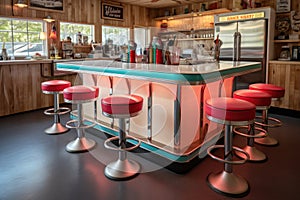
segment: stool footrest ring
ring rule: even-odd
[[[254,129],[260,131],[260,133],[254,135],[250,135],[246,133],[244,133],[238,130],[239,129],[248,129],[248,126],[237,126],[239,127],[234,127],[233,132],[244,137],[251,138],[262,138],[267,136],[268,134],[268,133],[265,129],[257,127],[254,127]]]
[[[96,123],[95,122],[91,122],[93,123],[89,125],[83,125],[79,126],[78,120],[74,119],[75,120],[71,120],[67,122],[65,126],[68,128],[74,129],[72,128],[79,129],[77,128],[85,129],[90,128],[94,126],[95,126]],[[69,124],[73,123],[75,123],[73,124],[77,123],[77,125],[73,126]]]
[[[216,156],[212,154],[212,150],[220,148],[224,148],[224,145],[216,145],[209,147],[207,150],[208,155],[213,158],[213,159],[218,161],[221,162],[229,164],[243,164],[248,160],[249,160],[250,157],[247,152],[244,151],[244,150],[234,146],[231,148],[235,151],[237,151],[245,155],[246,158],[239,160],[233,160],[235,161],[231,160],[232,161],[226,160],[224,159]]]
[[[255,121],[255,124],[266,127],[272,127],[270,128],[274,127],[278,127],[282,126],[282,122],[278,119],[270,117],[268,117],[268,121],[272,121],[276,123],[272,124],[267,123],[269,124],[267,124],[260,122]],[[262,116],[256,116],[256,118],[262,119]]]
[[[70,108],[64,107],[60,107],[57,112],[54,112],[54,108],[50,108],[44,111],[44,114],[49,115],[62,115],[67,113],[70,112]]]
[[[108,144],[111,143],[114,141],[119,140],[119,137],[117,136],[113,136],[115,137],[107,138],[109,139],[105,140],[104,145],[107,149],[118,151],[131,151],[139,147],[141,143],[141,141],[131,136],[126,136],[126,139],[130,139],[134,140],[138,142],[137,144],[131,147],[126,148],[116,147],[112,147],[112,146]]]

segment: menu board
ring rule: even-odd
[[[124,20],[123,19],[123,7],[121,6],[113,5],[105,3],[102,3],[102,18],[105,19]]]

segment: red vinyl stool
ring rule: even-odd
[[[257,84],[253,84],[249,85],[249,89],[253,90],[257,90],[265,92],[271,95],[272,99],[272,101],[276,101],[283,97],[285,92],[285,89],[279,86],[278,86],[271,84],[259,83],[255,83]],[[282,123],[279,119],[273,118],[268,116],[268,110],[264,110],[261,117],[258,117],[262,119],[262,122],[254,122],[257,124],[261,126],[268,132],[268,128],[278,127],[282,125]],[[259,144],[272,146],[278,144],[278,140],[270,136],[270,135],[269,131],[267,137],[261,138],[257,138],[256,137],[255,142]]]
[[[208,148],[207,151],[209,156],[216,160],[224,163],[224,170],[218,173],[212,173],[208,175],[207,180],[208,184],[214,191],[219,192],[226,195],[235,196],[241,196],[247,193],[249,189],[248,183],[245,179],[240,176],[234,174],[232,166],[234,164],[243,164],[249,159],[249,155],[243,150],[237,147],[233,146],[232,141],[232,126],[236,125],[239,126],[248,125],[254,123],[255,113],[255,105],[247,101],[242,100],[233,98],[223,97],[216,98],[208,99],[205,103],[205,107],[207,118],[211,121],[221,124],[225,125],[224,141],[224,145],[214,145]],[[224,149],[224,158],[218,157],[212,154],[213,149],[220,149],[220,148]],[[238,160],[233,160],[233,156],[235,151],[239,152],[245,155],[245,158]]]
[[[51,81],[46,81],[41,83],[41,88],[43,93],[48,94],[53,94],[54,98],[54,107],[46,110],[45,109],[44,114],[49,115],[53,115],[54,117],[54,121],[53,125],[49,128],[48,128],[44,131],[48,134],[58,134],[67,132],[69,129],[64,126],[60,123],[60,115],[70,112],[70,109],[66,107],[59,107],[59,94],[62,94],[64,89],[71,86],[71,84],[69,81],[61,80],[49,80]]]
[[[247,126],[241,126],[235,127],[233,131],[238,134],[242,136],[247,137],[247,145],[243,150],[247,152],[250,156],[249,160],[252,161],[263,161],[267,159],[267,156],[262,152],[255,148],[254,143],[254,139],[257,138],[262,138],[267,136],[267,131],[261,128],[255,126],[255,123],[253,123]],[[260,110],[264,111],[268,109],[269,109],[271,102],[271,97],[272,96],[267,93],[260,91],[256,90],[242,89],[243,90],[238,90],[233,93],[234,98],[248,101],[256,105],[256,110]],[[244,157],[244,154],[237,153],[238,156],[243,157]],[[255,130],[259,131],[259,133],[255,134]],[[245,133],[245,130],[247,130],[247,133]]]
[[[142,109],[143,105],[143,98],[139,96],[135,95],[114,95],[102,99],[101,101],[102,111],[103,115],[112,118],[119,118],[119,135],[114,137],[109,138],[105,141],[104,146],[108,149],[119,151],[119,156],[117,161],[112,162],[106,166],[105,171],[105,175],[109,178],[115,180],[122,180],[126,179],[131,178],[138,174],[140,170],[140,166],[138,162],[131,160],[127,159],[127,152],[135,149],[140,146],[141,141],[135,138],[128,135],[126,137],[125,124],[125,119],[132,117],[137,116]],[[126,140],[128,138],[138,142],[134,146],[126,147]],[[111,145],[113,141],[118,141],[118,147],[114,147]]]
[[[99,88],[93,86],[89,86],[77,85],[79,86],[75,86],[64,89],[63,93],[65,102],[71,103],[77,105],[77,119],[74,119],[67,122],[66,125],[69,128],[75,128],[77,131],[77,138],[66,145],[66,151],[73,153],[82,152],[88,151],[94,147],[96,143],[93,139],[86,138],[84,130],[85,129],[92,127],[95,125],[95,120],[89,125],[85,125],[84,122],[82,104],[91,102],[95,102],[94,109],[95,109],[94,114],[95,114],[94,119],[96,119],[96,101],[98,97],[99,93]]]

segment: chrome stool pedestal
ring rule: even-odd
[[[272,118],[268,116],[268,110],[264,110],[261,117],[258,117],[262,119],[262,122],[256,122],[256,124],[261,125],[263,129],[265,129],[268,133],[267,137],[261,138],[257,138],[255,139],[255,143],[262,144],[260,145],[273,146],[278,145],[278,140],[272,137],[268,131],[269,126],[270,127],[278,127],[282,125],[281,121],[278,119]],[[285,93],[285,89],[282,87],[276,85],[263,83],[257,83],[249,85],[249,89],[252,90],[256,90],[264,92],[270,95],[272,100],[273,101],[277,101],[282,98],[283,98]],[[268,122],[273,122],[271,123]]]
[[[65,102],[71,103],[77,105],[77,119],[75,119],[71,120],[66,123],[66,127],[72,129],[76,129],[77,133],[77,138],[66,145],[66,151],[73,153],[85,152],[90,150],[94,148],[96,144],[95,140],[90,139],[85,136],[85,129],[93,127],[95,125],[96,115],[96,101],[98,97],[99,92],[99,88],[95,87],[91,87],[79,85],[80,86],[75,86],[68,88],[67,87],[64,91],[64,96]],[[85,125],[84,122],[83,111],[82,104],[87,103],[91,103],[89,102],[94,102],[94,121],[89,124],[90,125]]]
[[[209,156],[218,161],[224,163],[224,170],[220,172],[216,173],[210,173],[207,178],[208,185],[215,191],[228,195],[237,196],[241,195],[242,196],[247,193],[249,189],[249,185],[247,181],[242,177],[233,173],[233,166],[231,165],[238,164],[244,164],[249,158],[248,153],[241,149],[232,145],[232,134],[230,125],[225,125],[224,145],[215,145],[208,148],[207,152]],[[223,147],[224,151],[224,158],[218,157],[212,154],[212,151]],[[232,160],[235,152],[239,153],[244,155],[242,160]]]
[[[45,133],[46,133],[50,135],[55,134],[59,134],[67,132],[69,129],[60,123],[60,115],[66,114],[70,112],[70,108],[64,107],[60,107],[59,104],[59,94],[62,94],[62,92],[43,92],[46,94],[53,94],[54,98],[54,107],[52,108],[50,108],[44,111],[44,114],[47,115],[54,116],[54,122],[52,126],[46,129],[45,128]]]
[[[255,143],[268,146],[275,146],[279,144],[278,140],[273,137],[269,134],[269,132],[268,128],[273,128],[282,126],[282,122],[279,120],[268,116],[268,110],[264,110],[262,114],[262,116],[258,116],[255,118],[263,120],[261,121],[263,122],[255,121],[255,124],[259,125],[268,133],[266,136],[266,137],[259,138],[255,138]]]
[[[245,126],[235,127],[233,131],[234,132],[239,135],[247,138],[247,144],[243,149],[248,153],[250,157],[249,161],[259,162],[264,161],[268,158],[267,157],[264,153],[257,149],[254,145],[254,141],[257,139],[263,139],[267,137],[268,133],[266,129],[260,128],[254,125],[256,124],[254,123],[251,124],[247,126]],[[256,110],[258,111],[267,112],[271,104],[271,95],[262,91],[256,90],[242,89],[234,92],[233,95],[234,98],[248,101],[252,103],[256,106]],[[238,153],[236,154],[240,157],[245,158],[243,154]]]
[[[137,144],[131,147],[126,148],[126,140],[129,139],[136,140],[136,139],[130,136],[126,136],[125,130],[125,123],[126,125],[125,119],[127,118],[119,118],[119,136],[117,136],[110,138],[105,141],[104,146],[108,149],[118,151],[118,160],[113,162],[112,162],[106,166],[105,170],[105,174],[108,178],[116,180],[121,180],[134,177],[135,176],[140,172],[140,167],[139,163],[133,160],[129,160],[127,157],[127,151],[131,151],[138,148],[140,146],[141,142],[140,140],[137,140]],[[118,146],[120,147],[114,147],[110,145],[114,141],[118,141]]]
[[[86,138],[85,133],[85,129],[93,127],[95,124],[95,122],[89,125],[85,125],[82,111],[82,104],[77,104],[77,109],[78,113],[77,120],[71,120],[66,123],[66,127],[72,129],[76,129],[77,133],[77,138],[73,141],[69,142],[66,147],[66,151],[73,153],[80,152],[84,152],[92,149],[96,144],[97,143],[93,140]]]
[[[267,136],[267,131],[261,128],[257,127],[255,127],[254,123],[247,126],[243,126],[235,127],[233,131],[235,133],[242,136],[247,138],[247,144],[243,149],[249,156],[249,161],[258,162],[265,161],[267,158],[266,154],[259,150],[254,146],[254,139],[259,138],[263,138]],[[237,152],[236,155],[242,158],[246,158],[245,155],[239,152]],[[244,133],[242,129],[247,130],[247,133]],[[259,133],[255,133],[256,130],[260,132]]]

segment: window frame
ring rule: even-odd
[[[134,26],[133,31],[134,36],[134,40],[137,44],[138,43],[136,39],[137,35],[136,34],[136,29],[144,29],[145,32],[144,37],[144,44],[141,44],[141,46],[138,45],[138,48],[148,48],[151,42],[151,27],[141,26]]]
[[[62,30],[63,30],[61,25],[62,23],[65,24],[73,24],[86,26],[90,26],[92,27],[91,34],[92,34],[91,37],[92,37],[89,41],[89,42],[91,41],[95,41],[95,24],[87,23],[80,23],[74,22],[60,21],[59,24],[60,31],[59,32],[59,37],[61,41],[65,40],[67,36],[67,34],[64,38],[63,35]],[[76,44],[76,36],[73,35],[72,39],[72,43]],[[85,35],[87,34],[83,33],[81,33]],[[76,33],[78,33],[77,31]],[[90,36],[89,34],[88,36]]]
[[[27,54],[25,57],[25,59],[30,59],[32,55],[29,54],[31,54],[29,50],[30,49],[29,45],[30,47],[29,33],[34,33],[40,35],[41,32],[45,32],[46,28],[46,24],[43,20],[35,19],[18,18],[6,17],[0,17],[1,20],[6,20],[10,21],[10,30],[0,30],[0,32],[8,32],[11,36],[11,41],[4,41],[7,43],[11,43],[11,51],[8,55],[11,59],[18,58],[24,58],[24,55],[18,55],[17,56],[15,47],[17,42],[14,39],[14,34],[15,36],[17,32],[21,33],[25,33],[27,38],[25,42],[24,41],[26,47],[27,44]],[[14,30],[14,25],[13,21],[24,21],[26,24],[26,31],[18,31]],[[37,32],[32,31],[28,29],[28,25],[30,22],[34,22],[41,23],[41,31]],[[47,41],[45,40],[40,39],[40,40],[42,44],[42,54],[43,56],[47,56]],[[2,44],[0,45],[3,45],[3,41]]]
[[[118,46],[127,45],[127,44],[131,37],[131,32],[130,27],[126,27],[118,26],[108,25],[102,24],[101,27],[101,41],[102,45],[103,45],[107,44],[105,42],[104,34],[103,30],[104,31],[103,27],[109,27],[114,28],[127,29],[128,31],[128,35],[126,43],[120,44],[118,44]],[[115,44],[117,43],[112,43]]]

